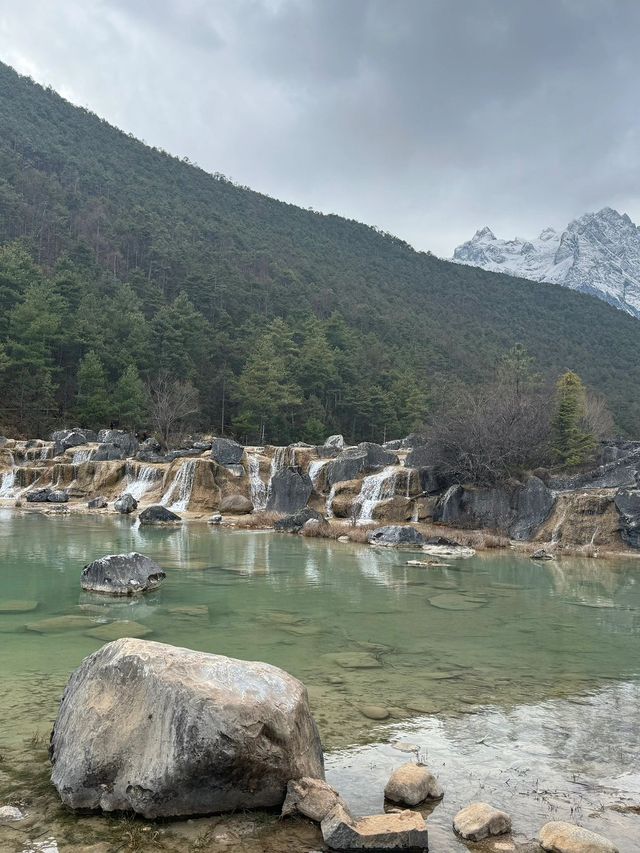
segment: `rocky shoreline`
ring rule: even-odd
[[[341,436],[331,436],[321,447],[302,443],[286,446],[245,447],[228,438],[198,439],[165,453],[152,438],[141,442],[132,434],[116,430],[91,431],[76,429],[56,432],[46,441],[39,439],[20,441],[0,437],[0,505],[49,512],[114,512],[132,516],[140,509],[142,523],[163,523],[203,519],[237,528],[275,528],[312,536],[367,541],[369,531],[377,527],[401,525],[415,529],[427,540],[442,537],[476,549],[511,548],[526,553],[543,547],[550,555],[631,556],[640,554],[640,442],[611,442],[601,445],[597,462],[591,468],[572,473],[538,470],[489,488],[453,482],[431,461],[423,438],[416,435],[381,445],[370,442],[348,447]]]

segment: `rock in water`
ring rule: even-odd
[[[303,778],[298,780],[293,780],[288,783],[286,797],[281,813],[283,817],[293,814],[300,814],[320,823],[334,807],[339,802],[344,805],[338,793],[323,780],[310,778]]]
[[[125,638],[108,644],[84,660],[68,681],[51,738],[52,781],[65,805],[76,809],[131,810],[148,818],[203,814],[247,808],[281,807],[289,780],[305,777],[324,779],[323,755],[317,728],[310,711],[305,686],[284,671],[264,663],[243,661],[143,640]]]
[[[84,567],[81,576],[81,585],[84,590],[115,595],[130,595],[154,589],[165,579],[166,574],[156,562],[145,556],[136,552],[126,554],[107,555],[96,560]]]
[[[539,833],[539,841],[542,848],[551,853],[618,853],[618,848],[608,840],[600,835],[568,822],[554,821],[546,824]]]
[[[444,792],[434,776],[425,765],[408,762],[404,764],[393,772],[385,788],[385,798],[394,802],[409,806],[414,806],[428,799],[440,799]]]
[[[320,824],[325,843],[332,849],[346,851],[371,850],[369,851],[428,850],[428,836],[427,827],[423,817],[418,812],[406,811],[364,817],[356,820],[342,804],[338,803]]]
[[[118,498],[114,503],[114,507],[115,511],[124,514],[130,514],[137,508],[138,504],[137,500],[129,493],[125,493]]]
[[[140,513],[139,518],[141,524],[152,524],[173,523],[182,521],[181,517],[167,508],[161,505],[151,505]]]
[[[421,546],[424,542],[424,538],[421,533],[414,528],[409,526],[393,525],[381,527],[372,531],[368,534],[368,540],[370,544],[377,545],[382,545],[390,547],[405,546]]]
[[[455,816],[453,822],[453,830],[465,840],[479,841],[489,837],[504,834],[511,831],[511,819],[506,813],[498,810],[486,803],[480,802],[475,802],[459,811]]]

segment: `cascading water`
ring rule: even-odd
[[[250,489],[250,495],[254,510],[261,511],[266,508],[267,498],[267,486],[262,481],[260,477],[260,462],[258,456],[254,454],[248,454]]]
[[[173,482],[160,501],[161,505],[166,506],[172,511],[178,512],[187,510],[190,501],[194,483],[196,468],[196,460],[192,459],[182,464]]]
[[[49,455],[53,448],[51,446],[43,445],[40,449],[39,460],[47,460],[49,457]]]
[[[72,460],[72,465],[78,465],[88,461],[91,459],[95,452],[95,448],[84,448],[74,452]]]
[[[15,482],[15,468],[13,468],[9,471],[4,473],[0,482],[0,498],[10,498],[14,496]]]
[[[308,472],[307,472],[311,480],[313,487],[316,491],[319,491],[318,486],[318,482],[321,471],[330,460],[314,460],[309,463]]]
[[[266,494],[265,507],[268,502],[272,488],[272,482],[274,475],[291,463],[292,459],[289,446],[281,446],[275,448],[271,462],[270,473],[270,477]]]
[[[133,473],[127,465],[127,486],[126,491],[133,496],[136,500],[140,500],[153,486],[159,478],[162,472],[150,465],[139,467],[137,473]]]
[[[354,508],[357,512],[356,519],[358,523],[364,523],[371,520],[373,511],[378,503],[395,495],[396,483],[399,469],[395,466],[388,466],[377,473],[364,478],[362,483],[361,490]]]
[[[334,517],[333,508],[333,502],[335,497],[336,489],[336,484],[332,485],[326,501],[325,512],[326,517],[330,519]]]

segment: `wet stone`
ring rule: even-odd
[[[43,634],[84,630],[96,626],[96,621],[88,616],[70,615],[65,615],[43,619],[30,623],[25,626],[27,630]]]
[[[386,707],[375,705],[365,704],[367,705],[360,705],[359,710],[361,714],[371,720],[380,721],[388,719],[390,715],[389,711]]]
[[[339,653],[329,656],[331,660],[344,669],[374,669],[383,667],[380,661],[371,654],[363,652],[347,652],[343,653]]]
[[[415,806],[429,799],[441,799],[444,793],[442,788],[432,773],[425,765],[408,762],[395,770],[392,774],[385,788],[385,798],[393,802],[408,806]]]
[[[124,620],[119,620],[94,628],[86,632],[87,636],[108,642],[126,637],[139,638],[149,636],[153,631],[146,626],[134,621]]]
[[[476,802],[467,806],[458,812],[454,818],[453,823],[454,831],[465,840],[478,841],[494,836],[505,834],[511,831],[511,819],[506,813],[496,809],[487,803]]]
[[[542,849],[551,853],[618,853],[618,848],[606,838],[577,825],[561,821],[548,822],[539,832],[539,841]]]
[[[31,612],[38,608],[38,602],[34,600],[0,600],[0,613],[8,613]]]
[[[429,603],[436,608],[453,611],[464,611],[477,609],[485,604],[485,601],[474,600],[454,592],[440,594],[429,598]]]

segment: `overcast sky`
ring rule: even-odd
[[[0,59],[142,139],[273,196],[321,210],[343,214],[389,230],[419,247],[446,256],[481,225],[489,224],[498,236],[535,236],[547,223],[561,228],[575,216],[610,204],[640,222],[640,2],[636,0],[54,0],[0,0]]]

